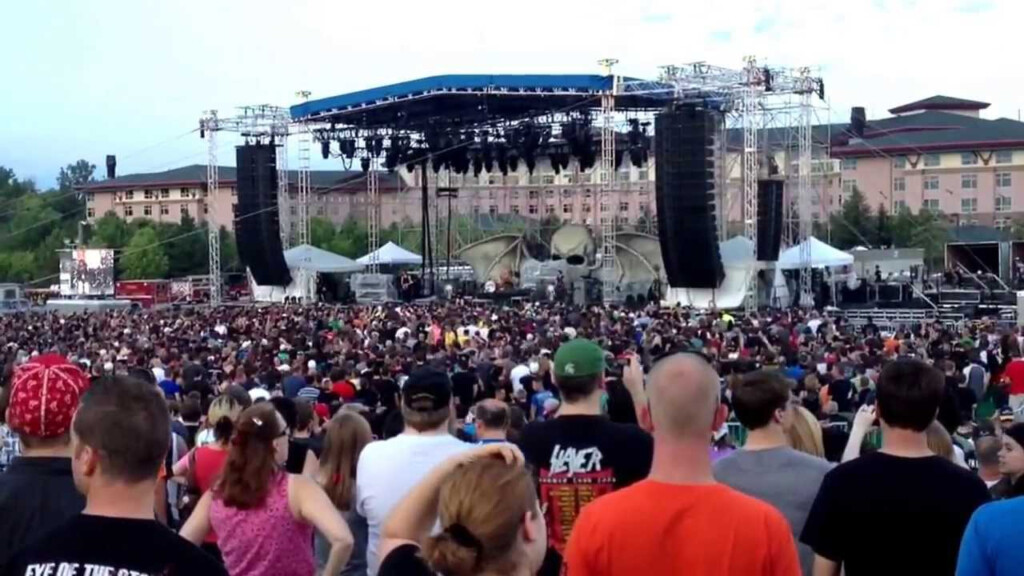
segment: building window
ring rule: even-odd
[[[1012,163],[1013,153],[1011,150],[1000,150],[995,152],[995,160],[996,164],[1008,164]]]
[[[93,202],[95,198],[94,197],[94,193],[92,192],[87,192],[86,195],[86,201],[89,202]]]
[[[555,191],[550,189],[545,191],[545,197],[548,199],[553,199],[555,196]]]
[[[583,205],[583,212],[588,214],[592,212],[592,204],[588,203],[584,204]]]
[[[520,206],[517,204],[511,206],[511,210],[512,214],[520,215]]]
[[[538,174],[530,174],[528,177],[528,181],[529,185],[540,185],[541,181],[541,176]]]
[[[902,200],[896,200],[893,204],[893,212],[897,214],[907,211],[907,206],[906,201]]]
[[[528,207],[528,213],[532,215],[536,215],[538,212],[538,208],[536,204],[529,204]]]
[[[842,158],[842,170],[857,170],[857,158]]]
[[[183,217],[191,216],[190,215],[189,207],[186,205],[182,205],[180,209],[181,215]]]
[[[906,182],[904,177],[896,177],[893,181],[893,192],[906,192]]]
[[[649,178],[649,173],[647,169],[642,169],[638,171],[638,181],[647,181]]]
[[[893,169],[905,169],[907,162],[905,156],[897,156],[893,158]]]
[[[843,192],[846,194],[851,194],[856,188],[856,180],[852,179],[843,179],[842,186]]]
[[[562,205],[562,210],[563,214],[572,214],[573,210],[573,205],[568,203]]]
[[[237,195],[237,188],[234,186],[232,186],[228,189],[230,190],[230,194],[232,197],[236,197]]]
[[[533,200],[534,200],[538,199],[539,194],[537,190],[529,190],[528,193],[528,199]]]
[[[630,182],[630,173],[627,169],[626,171],[620,171],[616,173],[616,182]]]
[[[510,194],[510,199],[514,200],[518,200],[520,196],[519,191],[512,191]]]
[[[494,216],[498,215],[498,206],[493,204],[490,204],[488,210],[489,215]]]
[[[207,204],[203,204],[203,213],[204,215],[208,215],[209,213],[209,205]]]
[[[124,216],[127,217],[133,217],[134,215],[134,211],[132,206],[129,205],[124,207]]]
[[[1010,219],[1004,218],[996,218],[994,223],[994,227],[1001,230],[1006,229],[1010,227]]]
[[[978,161],[977,155],[972,152],[965,152],[961,154],[961,165],[976,165]]]
[[[316,215],[321,217],[325,215],[325,211],[324,207],[321,205],[316,207]]]
[[[146,189],[148,190],[144,190],[144,199],[149,200],[151,200],[155,198],[155,192],[152,190]]]
[[[961,198],[961,212],[965,214],[972,214],[977,212],[977,198]]]
[[[143,216],[148,217],[152,216],[152,206],[150,205],[144,205],[143,208]]]
[[[926,176],[923,180],[923,189],[926,191],[935,191],[939,190],[939,177],[934,175]]]
[[[1012,186],[1012,180],[1011,173],[1007,172],[1000,172],[995,174],[996,186],[999,188],[1008,188]]]
[[[496,199],[496,191],[492,190],[491,189],[488,193],[488,199],[492,200]]]
[[[481,207],[479,205],[475,204],[472,207],[472,213],[475,217],[479,215],[481,211]]]
[[[289,211],[291,216],[297,216],[297,207],[293,205],[289,207]]]
[[[937,167],[941,165],[941,159],[940,155],[936,154],[926,154],[924,158],[924,167]]]
[[[555,183],[556,178],[554,174],[544,174],[542,177],[542,183],[546,185],[551,185]]]
[[[159,208],[159,211],[160,215],[164,216],[169,215],[169,206],[165,204],[161,204]]]
[[[192,197],[192,192],[190,189],[186,188],[181,188],[180,191],[180,197],[184,199],[191,199]]]
[[[170,190],[168,189],[161,189],[160,192],[160,199],[169,199],[170,197]]]
[[[579,177],[579,181],[578,183],[584,184],[588,184],[592,182],[592,174],[590,173],[582,173]]]
[[[489,175],[487,184],[492,186],[494,185],[498,185],[500,182],[500,177],[497,175]]]
[[[133,200],[134,198],[134,192],[130,190],[124,192],[124,199],[127,200]]]
[[[967,189],[977,189],[977,174],[961,174],[961,187],[966,190]]]
[[[553,215],[555,212],[555,206],[552,204],[549,204],[545,205],[545,214],[548,215]]]
[[[605,213],[609,211],[609,207],[608,204],[606,204],[602,203],[600,206],[600,211],[601,213]]]
[[[933,212],[939,212],[939,200],[934,198],[929,199],[924,199],[922,205],[922,209],[927,210]]]
[[[95,216],[95,212],[93,208],[87,208],[87,218],[94,218]]]
[[[573,193],[574,192],[570,189],[563,189],[561,193],[562,197],[564,198],[568,198],[572,197]]]
[[[619,211],[622,212],[628,212],[629,210],[629,203],[627,202],[620,202],[619,205]]]
[[[995,198],[995,212],[1010,212],[1012,209],[1012,197],[1008,196],[998,196],[998,194]]]

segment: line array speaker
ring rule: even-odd
[[[767,179],[758,181],[757,228],[757,260],[773,262],[778,260],[781,245],[783,222],[783,210],[784,182],[780,180]]]
[[[665,270],[670,287],[718,288],[724,277],[717,234],[714,188],[714,145],[718,130],[718,115],[697,105],[680,105],[661,112],[655,119],[656,196],[659,236]]]
[[[271,144],[247,144],[236,148],[237,176],[236,183],[238,200],[235,221],[236,242],[240,261],[248,267],[257,284],[265,286],[287,286],[291,281],[291,275],[284,258],[280,236],[277,191],[276,147]]]

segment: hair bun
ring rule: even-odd
[[[461,542],[461,538],[454,535],[447,529],[437,535],[429,538],[424,547],[424,556],[430,566],[435,572],[449,576],[470,576],[477,573],[477,567],[482,556],[482,551],[479,546],[468,546]]]

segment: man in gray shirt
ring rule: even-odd
[[[733,409],[740,422],[748,431],[747,441],[743,448],[716,463],[712,469],[716,480],[750,496],[760,499],[774,506],[788,519],[796,541],[802,570],[805,576],[812,575],[814,552],[798,540],[823,478],[832,467],[829,462],[789,448],[787,432],[793,421],[795,408],[798,403],[791,391],[791,382],[778,371],[764,370],[746,374],[732,392]]]

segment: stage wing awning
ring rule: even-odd
[[[357,262],[363,265],[371,264],[376,258],[376,263],[380,265],[421,265],[423,260],[422,257],[397,245],[392,242],[389,242],[374,252],[359,258]]]
[[[364,265],[345,257],[310,245],[304,244],[290,249],[284,252],[285,259],[289,268],[310,270],[321,273],[341,273],[363,271]]]
[[[823,242],[813,236],[804,241],[810,244],[810,264],[812,268],[835,267],[853,265],[854,257]],[[799,245],[791,247],[780,254],[777,264],[777,268],[785,270],[802,269],[801,254],[801,247],[805,243]]]

